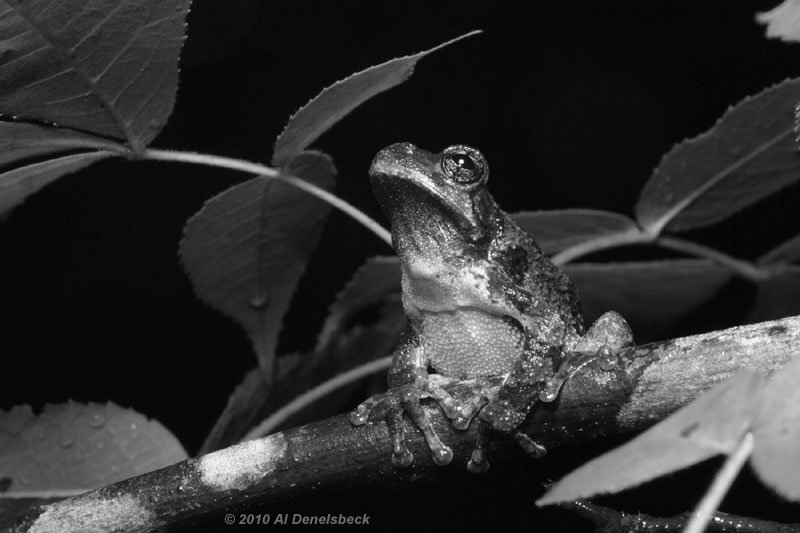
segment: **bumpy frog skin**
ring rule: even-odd
[[[613,365],[615,352],[633,343],[630,327],[618,313],[606,312],[585,334],[577,291],[571,282],[495,202],[487,189],[488,165],[481,152],[464,145],[452,146],[436,155],[404,142],[382,149],[373,160],[370,175],[375,195],[391,223],[393,244],[402,264],[402,301],[409,323],[396,349],[388,378],[390,390],[367,400],[350,416],[354,425],[364,424],[372,414],[385,417],[393,442],[393,463],[399,467],[409,466],[414,460],[406,445],[401,415],[405,412],[421,430],[437,464],[449,464],[453,451],[440,441],[419,401],[424,398],[435,398],[457,429],[466,429],[477,413],[484,437],[490,429],[512,435],[529,453],[540,457],[546,450],[518,430],[536,400],[552,401],[565,380],[587,362],[598,357]],[[473,392],[468,401],[449,395],[440,384],[468,379]],[[473,473],[488,469],[484,448],[487,437],[480,438],[467,466]]]

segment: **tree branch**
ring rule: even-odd
[[[230,447],[55,503],[39,507],[25,514],[10,531],[16,532],[49,531],[73,532],[106,531],[150,532],[166,525],[188,524],[209,513],[237,510],[254,503],[275,502],[316,489],[376,485],[410,485],[462,472],[476,439],[475,425],[464,432],[455,430],[437,407],[426,406],[431,420],[444,441],[453,448],[455,459],[450,467],[435,466],[420,434],[407,422],[406,430],[415,461],[409,469],[399,470],[390,464],[391,445],[385,424],[379,421],[353,428],[346,414]],[[571,379],[553,404],[537,404],[523,429],[535,440],[549,447],[642,429],[658,421],[743,367],[754,367],[770,375],[800,351],[800,316],[639,346],[622,353],[619,366],[607,372],[592,365]],[[501,459],[508,442],[496,440],[490,448],[490,459]]]

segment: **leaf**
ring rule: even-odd
[[[639,234],[640,230],[634,221],[620,214],[598,210],[578,209],[525,212],[516,213],[511,215],[520,227],[533,237],[541,249],[547,254],[554,254],[587,241],[605,238]]]
[[[759,412],[753,427],[754,439],[754,448],[751,460],[755,471],[762,480],[785,498],[796,501],[800,499],[800,428],[800,358],[796,356],[774,375],[763,394]]]
[[[205,206],[187,222],[179,253],[185,270],[192,280],[195,292],[203,301],[232,318],[244,328],[253,343],[261,367],[269,381],[272,377],[276,345],[281,322],[296,286],[317,243],[329,208],[327,204],[279,179],[256,178],[231,188],[206,202]],[[304,152],[297,156],[289,167],[289,172],[328,190],[332,189],[336,172],[329,157],[318,152]]]
[[[48,184],[62,176],[88,166],[95,162],[116,154],[106,151],[96,151],[65,156],[25,166],[6,172],[0,173],[0,217],[22,202],[28,196],[36,192]]]
[[[24,511],[21,499],[31,505],[47,500],[71,496],[179,462],[187,458],[186,452],[174,436],[157,421],[151,420],[132,410],[123,408],[111,403],[106,404],[69,402],[64,404],[46,405],[42,413],[37,416],[28,405],[14,407],[9,411],[0,411],[0,488],[0,522],[9,519],[9,511]]]
[[[354,109],[370,98],[403,82],[410,77],[417,62],[425,56],[451,44],[481,32],[473,31],[422,52],[392,60],[357,73],[326,88],[292,116],[274,145],[273,165],[282,167],[298,153],[306,148],[331,127]]]
[[[271,386],[267,385],[264,374],[260,367],[256,366],[248,372],[229,398],[225,408],[217,420],[198,453],[198,456],[212,452],[237,443],[246,432],[257,424],[267,413],[262,413],[269,401]]]
[[[796,0],[785,0],[782,4],[767,12],[756,14],[756,20],[761,23],[767,25],[767,32],[766,34],[768,38],[777,38],[789,42],[796,42],[800,41],[800,1]]]
[[[655,340],[678,319],[715,294],[720,287],[733,276],[730,272],[708,260],[680,259],[640,262],[610,263],[577,263],[565,265],[564,270],[581,292],[584,314],[589,321],[594,320],[607,310],[616,310],[628,319],[638,339]]]
[[[190,0],[96,0],[87,4],[86,0],[2,0],[0,7],[0,112],[18,119],[38,121],[75,129],[129,142],[136,151],[149,143],[163,127],[173,108],[178,78],[178,62]]]
[[[235,391],[199,453],[207,453],[239,442],[249,431],[270,414],[300,395],[333,377],[391,352],[406,321],[399,299],[395,295],[400,291],[399,262],[396,257],[375,257],[368,260],[356,273],[339,295],[330,310],[315,350],[311,353],[278,358],[279,371],[274,387],[267,387],[261,372],[251,371]],[[323,401],[307,407],[291,421],[291,426],[339,413],[351,400],[354,384],[326,396]]]
[[[800,315],[800,267],[791,266],[769,278],[758,283],[756,296],[746,322],[753,323],[793,316]]]
[[[789,264],[800,259],[800,235],[796,235],[768,252],[758,259],[758,265]]]
[[[318,348],[330,344],[337,333],[341,333],[353,318],[367,309],[386,301],[394,294],[396,300],[399,300],[400,287],[400,262],[396,256],[377,256],[369,259],[359,268],[337,297],[330,310],[321,330],[317,344]]]
[[[570,501],[603,493],[615,493],[687,467],[717,455],[731,453],[748,429],[757,408],[757,397],[762,386],[763,378],[759,372],[747,369],[739,372],[701,396],[669,417],[627,443],[585,464],[556,483],[536,504],[541,505]]]
[[[126,149],[121,145],[111,141],[64,128],[58,129],[38,125],[21,123],[0,122],[0,166],[24,159],[28,159],[48,154],[53,154],[80,149],[86,149],[109,150],[124,153]]]
[[[656,235],[664,231],[680,231],[707,226],[724,219],[784,187],[796,182],[800,174],[800,163],[794,144],[794,107],[800,99],[800,79],[785,81],[741,102],[727,111],[712,129],[705,133],[677,145],[663,159],[642,191],[636,207],[636,217],[640,224],[648,233]]]

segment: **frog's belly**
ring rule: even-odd
[[[439,373],[445,376],[463,379],[503,374],[511,370],[514,363],[522,354],[524,343],[524,333],[519,323],[509,317],[494,315],[478,310],[465,309],[453,311],[428,314],[422,321],[422,331],[421,338],[425,340],[423,348],[431,366]]]

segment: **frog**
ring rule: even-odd
[[[461,143],[434,154],[407,142],[387,146],[372,159],[369,174],[373,192],[391,226],[392,244],[400,260],[402,299],[407,324],[394,351],[388,375],[388,390],[365,400],[350,414],[351,423],[357,427],[377,418],[385,419],[392,444],[392,464],[407,469],[415,460],[406,443],[403,416],[407,414],[426,441],[434,463],[447,466],[453,459],[452,449],[442,442],[422,404],[436,402],[456,429],[465,430],[477,419],[478,438],[466,467],[473,473],[485,472],[489,466],[486,449],[493,434],[509,435],[534,457],[544,456],[546,449],[519,430],[535,403],[555,401],[564,382],[594,360],[607,370],[615,366],[619,352],[633,345],[632,331],[626,320],[613,310],[601,315],[587,330],[584,326],[579,295],[573,283],[495,201],[487,187],[489,166],[481,151]],[[468,394],[456,396],[446,390],[451,383],[465,384]]]

